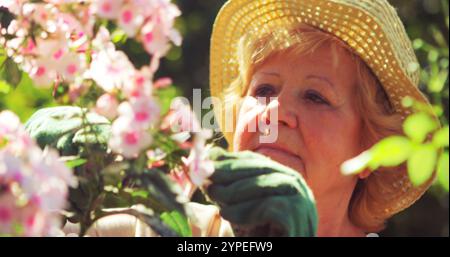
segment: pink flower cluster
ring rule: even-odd
[[[68,186],[76,187],[77,182],[71,170],[60,160],[57,151],[46,148],[43,152],[27,134],[16,115],[8,111],[2,111],[0,115],[0,234],[22,236],[45,236],[58,235],[61,221],[59,212],[65,208],[68,194]]]
[[[56,82],[61,81],[72,83],[86,71],[87,65],[84,52],[87,45],[87,40],[92,30],[93,23],[89,18],[89,11],[85,8],[78,13],[78,17],[71,13],[61,12],[57,5],[45,2],[41,3],[32,3],[31,1],[17,0],[8,0],[0,5],[7,8],[18,17],[12,21],[7,28],[0,28],[0,42],[7,51],[8,55],[13,58],[16,62],[21,64],[22,69],[29,74],[37,86],[50,86]],[[6,35],[14,37],[6,41]]]
[[[78,87],[84,79],[89,78],[86,74],[94,74],[99,69],[108,69],[104,72],[123,73],[122,78],[128,77],[127,71],[132,69],[128,61],[122,62],[127,58],[123,52],[104,50],[110,49],[111,41],[99,40],[101,52],[95,52],[98,48],[93,50],[92,54],[98,57],[90,64],[89,59],[94,33],[94,26],[97,19],[108,19],[115,23],[130,37],[136,38],[153,58],[156,67],[160,57],[164,56],[170,48],[170,42],[181,45],[181,36],[173,27],[175,18],[180,15],[179,9],[168,0],[46,0],[42,2],[19,0],[6,0],[0,2],[0,7],[5,7],[17,16],[7,28],[0,28],[0,45],[4,46],[9,56],[13,57],[16,62],[21,64],[23,70],[27,72],[38,86],[49,86],[56,82],[64,81]],[[108,79],[104,77],[105,81],[100,85],[108,92],[117,84],[124,80],[114,81],[113,77]],[[115,61],[106,67],[98,67],[111,60]],[[6,40],[12,35],[15,38]]]
[[[7,7],[16,17],[7,28],[0,28],[0,45],[4,46],[8,53],[31,77],[37,85],[46,86],[63,81],[70,84],[71,89],[82,88],[83,82],[87,80],[95,82],[105,93],[97,99],[95,111],[112,120],[112,134],[108,144],[110,149],[128,159],[138,158],[139,154],[148,151],[153,142],[152,131],[160,119],[160,109],[154,97],[153,91],[170,83],[170,79],[161,79],[154,82],[154,75],[159,65],[159,59],[167,53],[172,43],[176,45],[181,44],[181,35],[173,28],[175,18],[180,15],[179,9],[169,0],[47,0],[40,2],[28,0],[5,0],[0,2],[0,7]],[[197,132],[190,156],[184,160],[189,169],[190,180],[196,185],[202,184],[213,171],[212,163],[208,161],[205,155],[205,143],[209,136],[204,132],[190,109],[178,104],[164,121],[172,127],[176,123],[177,130]],[[94,24],[100,24],[99,20],[107,20],[117,25],[128,37],[135,38],[152,57],[151,63],[137,70],[124,52],[116,49],[112,41],[110,33],[104,26],[99,26],[94,33]]]
[[[185,181],[189,178],[190,183],[197,187],[205,184],[214,171],[214,166],[212,161],[208,159],[207,153],[209,147],[205,142],[212,137],[212,131],[207,129],[202,129],[199,121],[195,114],[187,103],[184,103],[179,97],[172,102],[170,113],[165,118],[162,125],[163,129],[171,128],[173,132],[180,134],[187,133],[194,133],[193,143],[191,147],[190,155],[186,158],[181,159],[188,169],[187,177],[182,174],[174,174],[175,180],[183,187],[190,187]],[[179,137],[182,139],[180,140],[187,139],[187,137]]]
[[[152,138],[148,130],[159,120],[160,112],[159,106],[153,96],[153,75],[154,71],[149,67],[145,66],[139,70],[135,69],[132,64],[124,53],[116,50],[113,44],[110,44],[110,36],[108,31],[101,27],[94,42],[94,46],[97,51],[93,56],[90,76],[107,92],[97,100],[95,111],[100,114],[114,121],[112,125],[112,135],[108,145],[113,151],[122,155],[126,158],[136,158],[138,154],[150,146],[152,142]],[[125,101],[119,103],[118,98],[119,92]]]
[[[22,0],[1,1],[0,6],[6,7],[18,17],[6,28],[1,28],[0,43],[5,45],[8,55],[14,58],[31,77],[37,85],[46,86],[62,81],[71,85],[71,89],[81,88],[84,80],[93,80],[106,93],[98,99],[95,111],[113,120],[112,135],[109,145],[111,149],[127,158],[134,158],[152,144],[152,138],[148,130],[159,120],[159,108],[152,95],[153,77],[159,65],[159,60],[170,48],[170,43],[181,44],[181,36],[173,27],[175,18],[181,14],[178,8],[168,0],[97,0],[93,1],[59,0],[49,0],[38,3]],[[149,65],[137,70],[124,52],[117,50],[113,44],[109,31],[102,25],[94,35],[94,25],[98,19],[105,19],[114,23],[130,37],[136,38],[153,58]],[[165,81],[155,81],[155,88]],[[6,35],[14,35],[13,39],[6,40]]]
[[[184,163],[189,167],[189,172],[188,174],[191,182],[196,186],[201,186],[207,183],[207,179],[213,174],[214,170],[214,165],[212,161],[208,159],[207,153],[208,151],[208,147],[205,143],[207,139],[211,137],[210,131],[203,131],[198,133],[194,139],[194,145],[188,157],[183,159]]]
[[[173,29],[174,21],[181,13],[177,7],[168,0],[98,0],[92,2],[92,8],[93,12],[100,17],[116,21],[119,27],[130,37],[136,37],[143,45],[147,52],[153,55],[163,56],[170,48],[170,41],[177,45],[181,45],[181,37],[177,30]]]

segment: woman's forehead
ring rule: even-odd
[[[262,62],[262,64],[255,70],[260,72],[264,71],[266,73],[271,71],[274,72],[278,71],[279,72],[283,69],[288,69],[291,71],[295,71],[299,69],[305,70],[320,71],[331,74],[353,73],[356,67],[354,60],[350,54],[342,47],[332,44],[328,44],[320,47],[309,52],[301,53],[296,52],[295,49],[288,50],[275,53]]]

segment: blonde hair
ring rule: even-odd
[[[330,44],[332,48],[341,47],[347,51],[355,62],[358,85],[355,94],[355,107],[360,114],[363,126],[363,131],[361,141],[361,150],[367,149],[382,138],[390,135],[402,133],[402,121],[400,115],[395,113],[386,93],[378,79],[360,57],[356,55],[350,47],[338,38],[326,32],[307,25],[302,24],[292,29],[274,30],[269,34],[263,36],[255,42],[250,42],[246,36],[242,37],[239,43],[238,52],[239,73],[237,77],[225,91],[224,96],[225,106],[233,109],[224,111],[238,114],[240,99],[246,95],[253,74],[267,59],[281,53],[298,54],[296,55],[311,53],[316,49],[326,44]],[[357,226],[367,232],[376,232],[384,228],[385,221],[390,217],[384,212],[380,212],[376,206],[381,202],[385,203],[389,193],[389,186],[406,171],[405,167],[398,167],[393,169],[374,172],[368,178],[359,180],[355,188],[349,207],[349,218]],[[367,179],[378,181],[368,186]],[[391,173],[397,173],[393,177]],[[232,121],[236,124],[236,119]]]

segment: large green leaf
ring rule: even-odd
[[[160,215],[162,221],[175,231],[179,236],[186,237],[190,237],[192,236],[192,232],[190,226],[186,217],[182,214],[176,211],[173,211],[169,212],[165,212]]]
[[[413,141],[417,143],[422,143],[430,132],[434,131],[438,126],[437,122],[431,118],[428,114],[420,112],[422,113],[416,113],[408,117],[405,121],[403,125],[404,131],[407,136]]]
[[[401,136],[392,136],[382,140],[378,143],[371,149],[372,157],[369,163],[369,167],[373,170],[377,169],[380,166],[388,167],[392,167],[397,166],[407,160],[412,150],[412,145],[410,141],[406,138]]]
[[[48,145],[59,150],[62,155],[79,155],[80,149],[89,144],[91,148],[97,147],[101,150],[106,151],[108,141],[111,131],[110,121],[101,116],[94,113],[87,113],[85,117],[81,108],[69,106],[61,106],[59,107],[54,107],[41,109],[34,114],[25,124],[26,129],[32,138],[33,137],[42,148]]]
[[[407,164],[408,172],[411,182],[416,186],[420,186],[430,179],[434,171],[437,159],[437,152],[433,145],[429,144],[421,145],[416,147],[408,160]]]
[[[433,143],[437,148],[449,146],[449,126],[445,126],[445,127],[436,132],[433,137]]]

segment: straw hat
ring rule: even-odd
[[[419,65],[411,44],[403,25],[394,8],[385,0],[229,0],[221,9],[215,21],[211,40],[210,59],[210,84],[211,96],[224,100],[224,90],[237,78],[239,71],[237,53],[239,40],[245,35],[256,40],[263,35],[279,28],[293,27],[297,24],[306,24],[322,30],[339,38],[347,44],[372,70],[383,86],[395,111],[401,115],[403,119],[413,112],[402,105],[402,97],[409,96],[418,101],[429,105],[427,98],[418,90],[419,78]],[[365,208],[378,218],[380,224],[393,215],[408,207],[418,199],[430,185],[432,180],[420,187],[413,187],[408,178],[406,172],[374,172],[365,182],[365,191],[372,190],[378,190],[383,196],[384,201],[363,201],[359,199],[360,205],[356,208]],[[232,142],[233,133],[223,133],[228,142]],[[223,117],[223,110],[215,108],[218,117]],[[222,129],[226,125],[223,119],[218,121]],[[387,180],[396,182],[391,185],[385,185]],[[373,230],[381,229],[374,224]],[[359,198],[366,197],[362,193]]]

